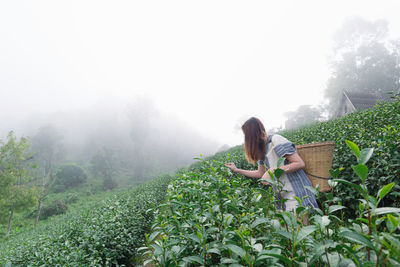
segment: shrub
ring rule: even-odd
[[[56,182],[54,186],[53,191],[57,192],[61,192],[66,190],[69,188],[77,187],[86,181],[88,176],[87,175],[84,170],[80,167],[79,166],[70,164],[71,165],[65,165],[60,168],[56,174]]]
[[[42,209],[41,210],[41,214],[40,219],[46,219],[51,216],[56,215],[63,214],[67,211],[68,207],[64,200],[55,200],[51,202],[51,203],[43,205]]]

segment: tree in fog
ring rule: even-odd
[[[103,190],[111,190],[117,186],[117,184],[113,176],[117,174],[117,168],[118,170],[117,164],[113,150],[105,147],[101,150],[97,151],[97,153],[93,156],[91,160],[92,170],[95,176],[100,175],[103,179]]]
[[[39,198],[36,218],[34,226],[37,227],[40,216],[42,205],[43,198],[45,197],[48,192],[49,187],[54,183],[55,179],[54,171],[55,163],[63,159],[64,157],[64,148],[62,142],[62,135],[53,126],[49,125],[40,128],[36,134],[30,139],[32,145],[31,149],[34,154],[35,160],[38,164],[39,167],[37,172],[37,176],[41,177],[41,193]]]
[[[329,101],[329,110],[332,115],[336,111],[343,90],[350,92],[356,92],[375,93],[385,99],[390,99],[390,91],[397,92],[400,86],[400,44],[399,40],[395,41],[388,40],[388,26],[386,21],[380,20],[372,22],[359,18],[354,18],[345,22],[340,30],[336,34],[334,38],[335,44],[332,65],[333,72],[327,84],[325,95]]]
[[[322,113],[321,109],[313,107],[309,105],[301,105],[294,111],[287,112],[284,114],[287,119],[285,122],[285,128],[288,129],[301,128],[299,127],[307,125],[320,121],[322,118]]]
[[[29,147],[28,139],[23,137],[18,140],[11,131],[7,137],[8,141],[0,147],[0,219],[2,224],[8,217],[8,226],[5,238],[8,239],[10,232],[14,213],[28,209],[36,203],[37,192],[30,182],[32,181],[31,171],[34,166],[30,161],[32,156],[28,151]]]

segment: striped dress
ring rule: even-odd
[[[282,175],[279,180],[284,184],[281,196],[286,199],[284,210],[289,211],[294,211],[298,205],[298,201],[293,197],[296,196],[302,200],[302,207],[319,208],[314,194],[305,188],[305,186],[313,186],[302,168],[300,170]],[[277,168],[278,159],[280,158],[297,152],[294,144],[281,135],[275,134],[273,135],[269,135],[267,139],[267,147],[266,156],[264,161],[260,160],[257,163],[265,166],[267,170],[270,168]],[[284,164],[289,164],[289,160],[285,159]],[[278,200],[278,209],[283,209],[280,205]]]

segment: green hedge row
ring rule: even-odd
[[[67,214],[36,230],[28,231],[19,235],[0,245],[0,266],[112,266],[131,265],[137,249],[144,241],[144,234],[148,231],[154,215],[152,209],[158,206],[165,196],[166,189],[171,178],[169,175],[165,175],[120,194],[114,196],[95,206],[74,214]]]

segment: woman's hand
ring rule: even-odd
[[[238,169],[233,162],[228,162],[230,163],[226,163],[225,166],[231,170],[235,172],[237,172],[237,168]]]

